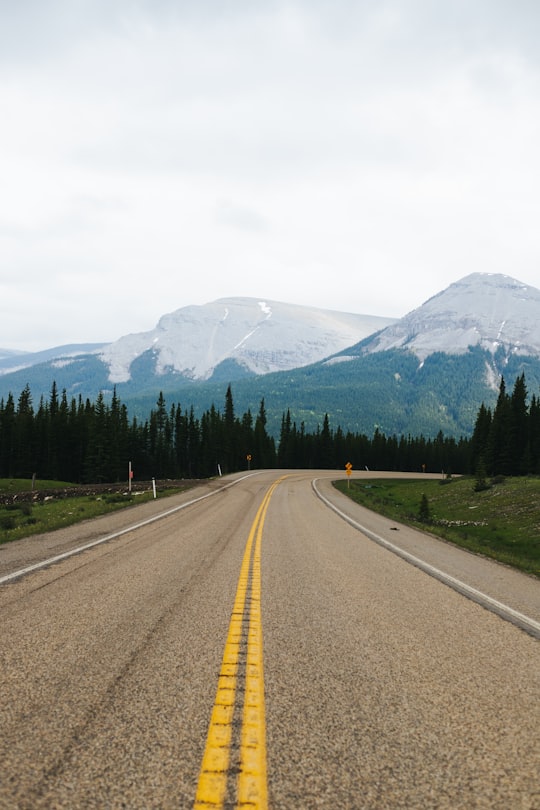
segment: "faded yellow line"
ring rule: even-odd
[[[229,770],[233,720],[237,690],[238,668],[243,618],[251,569],[251,598],[249,612],[245,690],[240,745],[240,768],[237,791],[237,808],[251,807],[255,810],[267,810],[266,748],[261,609],[261,551],[263,527],[271,496],[282,479],[278,479],[270,488],[263,499],[250,530],[243,557],[233,609],[223,656],[214,706],[212,712],[199,778],[194,810],[220,810],[226,799]],[[252,552],[254,541],[253,562],[251,567]]]
[[[266,738],[265,719],[262,627],[261,616],[261,551],[263,527],[271,496],[279,481],[273,484],[266,498],[263,502],[263,509],[257,530],[253,561],[251,601],[247,653],[245,691],[240,752],[240,771],[238,779],[238,789],[237,808],[252,807],[264,810],[267,806]]]

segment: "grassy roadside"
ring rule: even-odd
[[[531,574],[540,576],[540,478],[508,478],[497,482],[482,491],[475,491],[476,480],[464,477],[444,480],[410,480],[390,479],[350,480],[350,488],[344,480],[334,482],[335,487],[363,506],[401,522],[429,532],[469,550],[487,556]]]
[[[56,530],[89,519],[153,499],[153,491],[151,486],[129,493],[126,487],[118,487],[117,491],[103,492],[97,488],[94,493],[81,495],[78,488],[68,483],[55,481],[38,481],[35,486],[35,499],[28,497],[31,487],[31,481],[19,479],[0,479],[0,545],[18,539],[32,535]],[[167,496],[192,487],[196,481],[186,481],[181,483],[175,482],[168,486],[159,485],[156,492],[158,498]],[[46,498],[38,498],[39,494],[47,493]]]

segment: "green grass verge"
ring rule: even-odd
[[[388,479],[355,480],[334,482],[335,487],[367,508],[401,522],[429,532],[466,549],[487,556],[531,574],[540,576],[540,478],[509,478],[501,480],[482,491],[475,491],[476,480],[464,477],[444,480],[410,480]],[[421,515],[425,513],[426,501],[429,518],[422,520]],[[423,509],[420,508],[425,495]]]
[[[6,505],[0,504],[0,545],[15,540],[33,535],[52,531],[153,499],[153,491],[130,493],[109,493],[52,498],[37,502],[23,501],[11,503]],[[19,492],[29,492],[30,482],[18,479],[0,480],[0,494],[5,493],[12,495]],[[71,486],[70,484],[54,481],[42,481],[36,484],[36,489],[49,490]],[[186,481],[185,486],[157,490],[157,497],[161,498],[191,487],[192,483]]]
[[[32,482],[30,479],[14,478],[0,479],[0,494],[7,494],[11,495],[23,492],[28,492],[32,490]],[[68,487],[72,487],[74,485],[68,482],[36,479],[34,483],[34,490],[38,491]]]

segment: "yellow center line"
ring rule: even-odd
[[[223,807],[227,792],[233,732],[233,721],[237,691],[237,683],[244,613],[251,569],[251,597],[249,605],[249,622],[245,679],[245,692],[240,740],[240,768],[237,787],[237,809],[250,807],[254,810],[267,810],[266,748],[261,607],[261,551],[263,527],[270,500],[274,491],[282,479],[278,479],[271,486],[263,499],[250,530],[243,557],[218,683],[215,701],[211,716],[204,755],[201,766],[194,810],[218,810]]]

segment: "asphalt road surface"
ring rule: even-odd
[[[0,808],[44,808],[241,808],[498,808],[508,810],[540,808],[540,582],[354,506],[330,484],[341,472],[265,472],[218,479],[178,496],[145,504],[66,530],[0,547]],[[413,564],[393,552],[399,548],[414,558]]]

